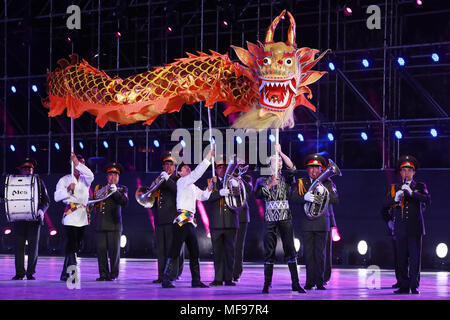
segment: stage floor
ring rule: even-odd
[[[0,255],[0,300],[64,300],[68,299],[93,300],[263,300],[267,299],[272,300],[449,300],[449,272],[421,272],[420,295],[395,295],[391,286],[395,281],[393,270],[380,270],[379,283],[376,274],[365,269],[333,269],[332,276],[325,291],[311,290],[304,294],[295,293],[290,290],[291,282],[287,266],[281,264],[275,266],[272,288],[269,295],[261,294],[263,282],[263,264],[246,263],[242,277],[235,287],[212,287],[203,289],[190,287],[191,279],[188,261],[186,262],[181,279],[175,282],[177,289],[163,289],[160,284],[151,284],[157,274],[157,262],[153,259],[121,259],[119,279],[113,282],[95,282],[98,275],[98,267],[96,258],[79,258],[78,262],[81,270],[80,289],[69,289],[65,282],[58,281],[63,263],[63,257],[39,257],[35,281],[26,280],[16,281],[9,280],[15,275],[13,255]],[[209,284],[214,278],[213,262],[201,262],[201,276],[204,283]],[[305,280],[305,269],[303,264],[300,268],[300,282],[303,287]]]

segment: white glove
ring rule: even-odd
[[[110,192],[113,193],[117,191],[117,186],[115,184],[111,184],[109,190],[110,188]]]
[[[229,195],[230,193],[228,189],[220,189],[219,192],[220,196],[221,196],[225,197]]]
[[[406,191],[410,196],[413,192],[409,185],[405,184],[404,184],[401,189],[404,191]]]
[[[38,214],[41,218],[41,221],[44,221],[44,213],[41,208],[40,210],[39,208],[38,213]]]
[[[390,230],[393,230],[394,228],[394,222],[391,220],[388,221],[388,226]]]
[[[324,192],[324,187],[321,185],[319,185],[316,189],[321,196]]]
[[[394,202],[400,202],[404,195],[404,191],[400,190],[396,192],[394,200],[396,201]]]
[[[313,202],[315,201],[315,197],[311,192],[307,192],[304,197],[305,201],[309,202]]]
[[[169,175],[167,172],[163,171],[162,171],[160,176],[166,181],[168,180],[170,176]]]

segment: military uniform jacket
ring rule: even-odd
[[[156,198],[153,210],[155,219],[155,226],[158,226],[168,224],[172,224],[174,219],[177,215],[176,199],[177,185],[176,183],[178,179],[176,173],[173,173],[168,180],[163,182],[158,189],[153,194]]]
[[[225,197],[220,196],[219,191],[223,185],[223,180],[217,177],[217,182],[215,187],[208,200],[204,202],[207,210],[209,221],[209,227],[212,229],[239,228],[239,213],[235,210],[228,207],[225,201]]]
[[[423,214],[426,206],[431,204],[431,197],[425,184],[420,182],[415,182],[414,180],[410,182],[410,187],[413,191],[411,196],[406,192],[401,202],[397,203],[395,201],[395,193],[399,190],[401,190],[402,185],[398,184],[393,184],[390,186],[383,203],[383,208],[392,208],[394,217],[394,232],[396,236],[410,236],[425,235],[425,230]]]
[[[276,221],[280,221],[287,220],[291,219],[291,212],[290,208],[272,209],[267,207],[268,202],[288,202],[290,198],[292,190],[292,187],[295,183],[295,167],[293,168],[289,168],[286,172],[281,174],[279,184],[276,186],[274,186],[269,190],[267,186],[269,184],[271,177],[262,177],[258,178],[255,184],[255,197],[258,199],[263,199],[266,204],[265,217],[265,221],[271,222]]]
[[[329,202],[327,207],[321,216],[315,219],[311,219],[305,215],[304,206],[306,202],[304,199],[304,195],[306,194],[310,187],[312,183],[311,179],[308,177],[304,177],[299,179],[297,184],[296,184],[292,194],[292,199],[293,201],[302,205],[301,213],[299,214],[299,218],[301,225],[302,231],[331,231],[331,226],[336,224],[334,218],[333,205],[337,205],[339,201],[336,187],[333,182],[329,179],[323,182],[323,186],[329,191]]]
[[[96,226],[96,231],[122,231],[122,207],[126,206],[128,202],[128,190],[126,186],[121,185],[117,185],[117,191],[115,192],[105,200],[100,202],[95,206],[96,218],[97,221]],[[98,190],[104,186],[98,185],[95,187],[94,196],[95,196]]]

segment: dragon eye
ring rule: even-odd
[[[265,65],[267,65],[271,64],[271,59],[266,57],[263,59],[264,66]]]
[[[289,58],[285,60],[285,64],[289,66],[292,65],[292,59]]]

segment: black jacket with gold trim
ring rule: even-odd
[[[117,185],[117,191],[105,200],[98,203],[94,206],[95,217],[96,221],[96,231],[122,231],[122,207],[125,207],[128,203],[128,190],[126,186],[122,185]],[[94,190],[94,198],[95,198],[97,191],[103,187],[102,185],[97,185]]]

